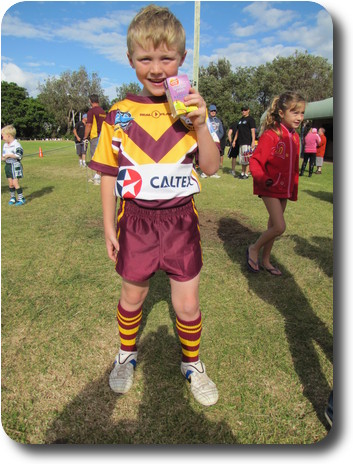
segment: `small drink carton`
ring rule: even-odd
[[[188,77],[184,74],[168,78],[164,81],[164,85],[166,89],[166,93],[167,97],[170,107],[172,115],[175,118],[188,113],[197,109],[197,106],[185,106],[184,101],[184,97],[189,94],[190,84]]]

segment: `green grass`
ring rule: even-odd
[[[300,177],[299,201],[289,202],[286,213],[287,231],[274,245],[273,258],[284,274],[280,279],[263,272],[255,276],[246,270],[245,249],[266,226],[267,216],[262,201],[252,194],[252,180],[242,181],[231,176],[229,159],[225,159],[220,179],[202,179],[203,192],[195,198],[200,216],[204,261],[200,290],[200,297],[204,323],[201,352],[209,374],[219,387],[220,401],[212,408],[204,408],[194,401],[180,373],[180,347],[176,334],[167,278],[160,272],[152,279],[139,336],[139,361],[134,385],[126,396],[118,396],[109,390],[108,376],[118,345],[115,315],[121,281],[106,254],[103,234],[99,187],[87,182],[87,172],[79,167],[72,142],[51,142],[47,145],[36,143],[43,148],[44,158],[33,155],[23,159],[25,178],[21,182],[28,203],[23,207],[9,207],[7,183],[2,169],[2,423],[7,434],[19,443],[32,443],[237,444],[309,444],[322,440],[328,433],[323,413],[332,384],[333,274],[333,165],[325,162],[322,176]],[[34,153],[34,147],[24,142],[25,153]]]

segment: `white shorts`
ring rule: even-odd
[[[241,145],[239,149],[239,160],[241,165],[248,165],[249,163],[249,153],[251,149],[251,146],[249,145]]]

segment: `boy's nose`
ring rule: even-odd
[[[152,62],[151,66],[150,71],[152,74],[157,75],[161,74],[162,70],[159,62]]]

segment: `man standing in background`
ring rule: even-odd
[[[90,136],[90,159],[92,159],[97,146],[102,124],[106,117],[105,111],[100,107],[99,102],[99,98],[97,94],[92,94],[89,98],[91,107],[87,114],[87,119],[84,138],[86,139]],[[100,185],[101,174],[97,171],[92,180],[95,185]]]
[[[242,171],[240,175],[240,179],[248,179],[249,175],[249,162],[245,154],[249,152],[250,150],[255,148],[255,132],[256,126],[255,121],[250,115],[250,109],[248,105],[243,105],[241,109],[242,113],[242,116],[238,123],[236,132],[235,136],[233,140],[233,147],[237,141],[239,148],[239,155]]]

